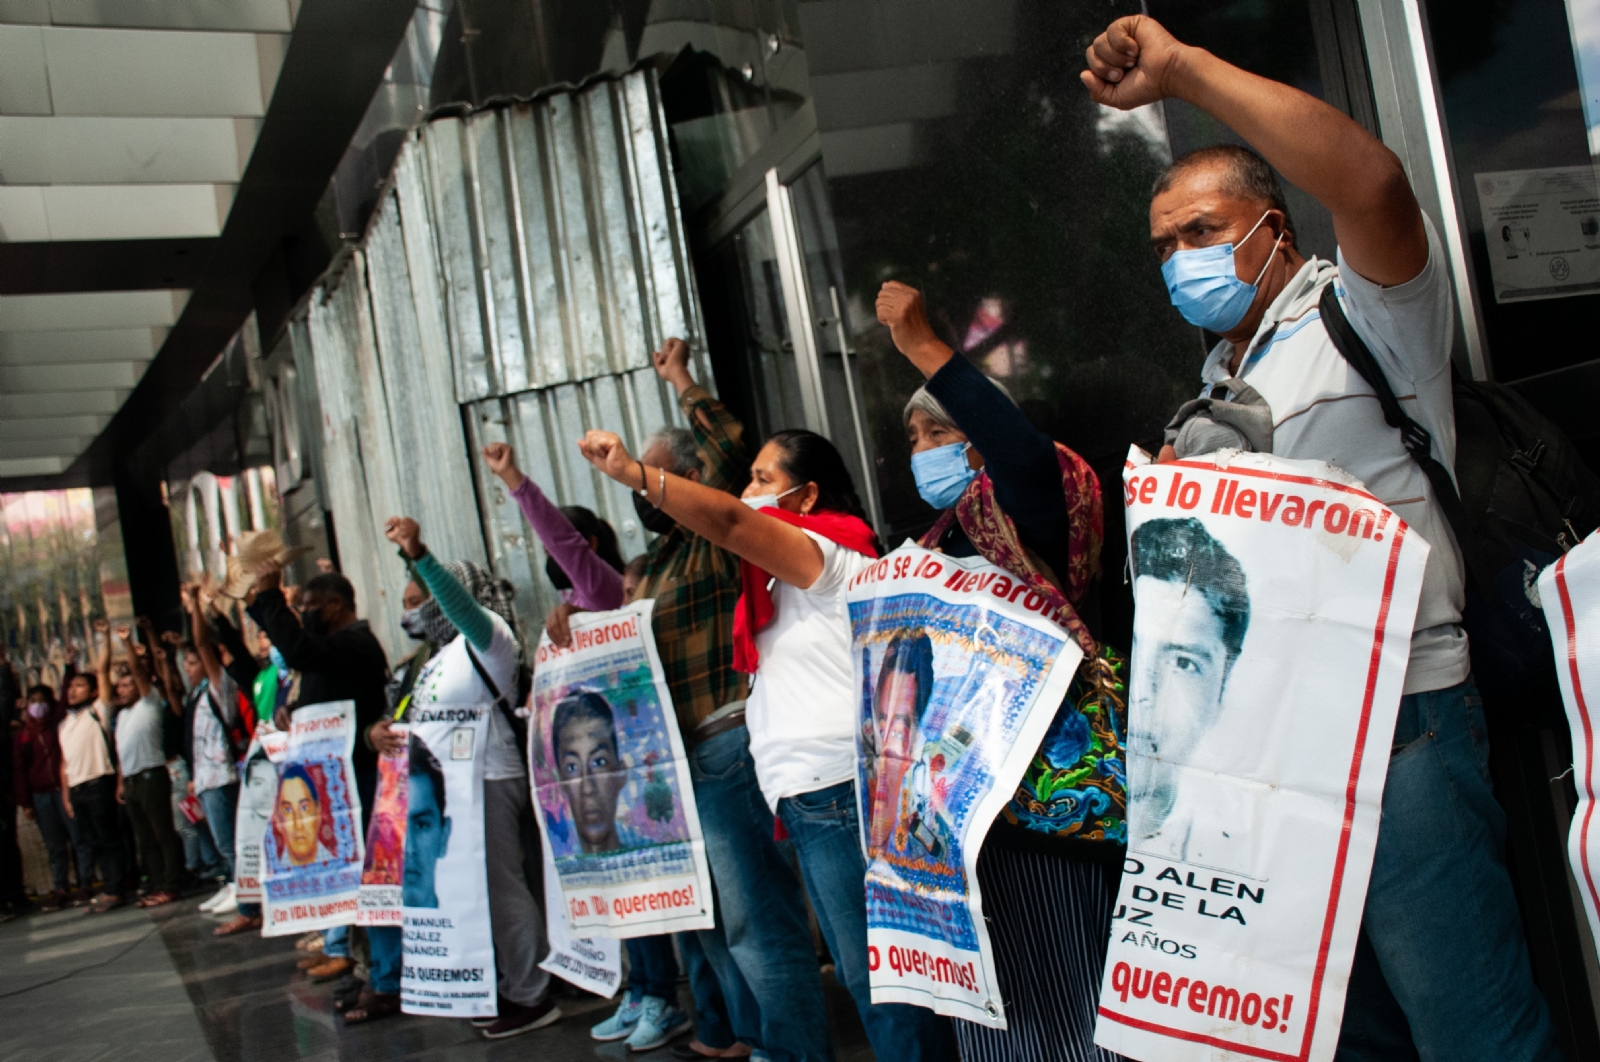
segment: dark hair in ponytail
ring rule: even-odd
[[[619,572],[624,569],[625,563],[621,556],[617,536],[611,525],[587,508],[580,506],[561,507],[561,512],[585,539],[593,538],[597,540],[596,554],[610,566]]]
[[[851,474],[840,453],[826,437],[808,430],[793,429],[776,432],[766,441],[778,447],[782,456],[778,464],[794,484],[814,483],[819,491],[816,506],[819,510],[844,512],[870,524],[855,488]],[[881,555],[881,543],[875,538],[873,543]]]

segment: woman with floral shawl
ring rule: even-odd
[[[895,345],[927,379],[904,408],[918,493],[941,514],[919,544],[956,557],[981,556],[1043,595],[1085,653],[1072,686],[1015,794],[987,835],[976,869],[1010,1027],[1002,1031],[963,1021],[954,1022],[964,1062],[1118,1058],[1093,1044],[1098,993],[1126,839],[1124,658],[1096,639],[1102,507],[1098,478],[1079,456],[1034,428],[1004,389],[938,340],[927,321],[919,291],[891,280],[877,297],[878,320],[889,327]]]

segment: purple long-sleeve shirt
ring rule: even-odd
[[[571,592],[566,596],[570,603],[588,611],[601,611],[619,608],[623,603],[622,576],[596,553],[582,535],[530,478],[524,477],[521,483],[512,493],[522,513],[540,540],[545,550],[564,571],[573,584]]]

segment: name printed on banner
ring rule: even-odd
[[[1129,926],[1148,925],[1159,909],[1184,912],[1194,916],[1248,925],[1247,911],[1264,903],[1267,889],[1264,884],[1253,884],[1188,868],[1167,865],[1144,883],[1133,885],[1130,891],[1131,902],[1119,905],[1113,920],[1126,920]],[[1121,941],[1142,946],[1154,946],[1170,954],[1181,954],[1187,958],[1196,958],[1195,946],[1166,939],[1149,945],[1131,928]],[[1130,857],[1125,862],[1124,877],[1141,878],[1151,870],[1138,859]]]
[[[1242,486],[1242,479],[1224,476],[1215,483],[1208,513],[1267,523],[1277,522],[1289,527],[1318,528],[1330,534],[1341,534],[1381,542],[1392,514],[1387,508],[1374,508],[1316,499],[1309,500],[1287,490],[1275,491]],[[1179,473],[1173,475],[1160,507],[1194,511],[1202,503],[1202,484]],[[1154,475],[1143,477],[1133,475],[1125,481],[1125,501],[1128,508],[1156,504],[1160,480]]]
[[[569,974],[580,983],[591,983],[608,989],[607,995],[613,993],[620,982],[620,970],[611,967],[605,952],[584,939],[576,939],[568,942],[565,948],[552,954],[550,962],[564,974]]]

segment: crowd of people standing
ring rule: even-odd
[[[638,519],[655,536],[646,554],[627,563],[611,528],[587,509],[557,508],[500,442],[482,452],[540,540],[562,602],[543,622],[553,642],[567,642],[572,615],[653,599],[652,631],[685,747],[715,892],[715,928],[627,941],[628,983],[618,1007],[590,1032],[642,1052],[673,1042],[680,1058],[831,1059],[833,1052],[813,920],[835,977],[849,994],[879,1059],[1113,1059],[1093,1043],[1098,991],[1127,834],[1098,830],[1023,782],[989,833],[976,867],[1010,1022],[1002,1031],[871,998],[857,778],[856,712],[844,587],[883,551],[840,452],[816,433],[785,429],[756,444],[733,413],[690,376],[687,343],[669,338],[653,356],[688,426],[655,432],[632,454],[617,433],[590,430],[578,446],[597,471],[632,490]],[[1084,82],[1097,103],[1124,109],[1176,97],[1203,109],[1252,146],[1207,149],[1174,161],[1151,196],[1150,235],[1173,303],[1188,321],[1220,337],[1203,366],[1206,403],[1173,423],[1158,461],[1230,446],[1327,461],[1357,475],[1431,544],[1365,919],[1345,1012],[1340,1058],[1556,1058],[1546,1005],[1533,983],[1504,858],[1504,829],[1483,771],[1481,710],[1467,670],[1462,563],[1431,488],[1314,311],[1331,285],[1356,331],[1405,390],[1448,466],[1454,458],[1449,366],[1453,310],[1443,250],[1393,154],[1337,110],[1179,43],[1148,17],[1121,18],[1090,46]],[[113,674],[110,631],[102,627],[95,669],[29,692],[12,740],[16,798],[46,836],[55,888],[47,903],[165,906],[195,877],[231,878],[239,754],[256,726],[286,727],[297,706],[351,699],[360,733],[353,762],[364,813],[371,813],[379,754],[395,750],[407,695],[420,681],[450,685],[460,699],[493,706],[518,686],[519,626],[507,584],[476,564],[433,557],[415,520],[397,515],[384,529],[405,560],[394,569],[415,651],[392,668],[343,576],[325,572],[291,593],[276,562],[257,569],[245,611],[263,638],[251,653],[210,586],[184,588],[192,641],[174,646],[118,628],[128,666]],[[1054,729],[1103,704],[1125,719],[1128,661],[1100,627],[1102,486],[1082,458],[1034,427],[1005,390],[937,337],[918,291],[890,280],[877,297],[876,316],[924,382],[903,407],[912,479],[938,517],[919,544],[958,557],[982,557],[1039,594],[1085,655]],[[547,945],[523,741],[514,713],[493,711],[483,793],[490,915],[501,1000],[483,1035],[506,1038],[546,1027],[563,1016],[539,962]],[[339,928],[318,933],[304,965],[315,979],[336,982],[337,1009],[354,1025],[399,1011],[400,930]],[[1335,262],[1303,256],[1274,169],[1328,207],[1340,243]],[[220,936],[260,928],[260,912],[223,888],[208,904],[231,915]],[[1471,920],[1419,899],[1423,885],[1435,895],[1475,897]],[[184,831],[182,802],[193,796],[203,828]],[[136,849],[147,885],[135,902],[130,857]],[[679,1005],[680,961],[694,1001],[693,1016]],[[1036,755],[1052,767],[1050,736]]]

